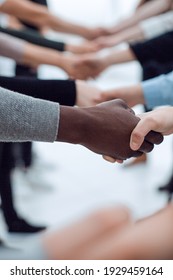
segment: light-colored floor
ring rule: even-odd
[[[164,206],[166,202],[166,196],[157,192],[157,187],[165,183],[170,175],[172,167],[172,137],[167,137],[162,145],[158,147],[149,155],[147,164],[131,168],[126,168],[119,165],[112,165],[102,160],[100,156],[96,155],[80,146],[58,143],[52,144],[34,143],[34,149],[39,157],[41,163],[33,173],[34,178],[41,182],[47,183],[51,187],[34,187],[27,183],[22,177],[20,172],[16,171],[14,175],[14,190],[18,211],[26,218],[34,223],[49,225],[55,227],[70,223],[74,220],[98,208],[115,204],[125,204],[130,208],[135,218],[141,218],[154,212]],[[116,0],[117,6],[117,10],[114,0],[110,1],[106,0],[65,0],[61,1],[53,0],[49,0],[52,11],[64,16],[68,19],[75,20],[84,24],[93,25],[108,24],[120,18],[122,14],[127,14],[127,2],[134,4],[135,0],[127,1]],[[113,67],[106,71],[93,83],[103,88],[108,88],[132,84],[140,80],[140,66],[136,63],[131,63],[127,65]],[[39,71],[41,78],[65,78],[66,76],[62,71],[52,67],[42,66]],[[78,40],[70,36],[63,36],[52,34],[58,38],[66,38],[73,41]],[[135,108],[138,113],[143,109],[140,106]]]

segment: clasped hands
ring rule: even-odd
[[[135,115],[132,109],[129,108],[124,101],[120,99],[118,99],[111,101],[102,103],[96,106],[83,108],[73,108],[61,106],[60,115],[60,121],[57,141],[66,142],[74,144],[79,144],[84,146],[95,153],[106,156],[113,159],[115,161],[123,161],[131,157],[138,157],[145,153],[151,152],[153,149],[155,144],[160,144],[163,140],[162,134],[152,131],[146,134],[140,146],[135,150],[130,147],[130,140],[131,134],[141,119]]]
[[[131,132],[129,140],[129,150],[123,158],[121,149],[118,151],[120,152],[118,156],[114,157],[107,155],[103,155],[103,158],[107,161],[113,163],[117,162],[118,163],[122,163],[128,158],[133,157],[137,157],[145,153],[150,153],[153,149],[155,144],[158,145],[163,142],[163,135],[170,135],[173,130],[173,122],[167,120],[169,116],[170,112],[173,113],[173,109],[169,107],[168,108],[160,109],[147,113],[141,114],[136,117],[134,111],[127,106],[123,100],[122,106],[132,114],[133,114],[136,119],[136,124],[134,128]],[[129,124],[131,123],[132,115],[129,119]],[[123,144],[124,138],[122,138],[122,146]],[[124,142],[124,145],[128,144]],[[128,125],[128,123],[125,124]],[[135,118],[134,121],[135,123]]]
[[[97,106],[95,106],[106,110],[106,106],[109,111],[109,117],[105,113],[105,118],[102,124],[105,130],[104,137],[100,137],[100,140],[97,149],[96,149],[92,150],[97,153],[101,153],[101,150],[108,151],[104,153],[103,158],[109,161],[115,162],[116,161],[120,163],[129,158],[134,157],[139,157],[144,153],[148,153],[152,151],[155,145],[161,144],[163,140],[163,136],[161,133],[153,131],[148,129],[142,139],[140,135],[137,135],[136,130],[140,125],[140,118],[136,116],[133,110],[127,106],[123,100],[118,99],[113,101],[103,103]],[[96,136],[99,136],[99,125],[96,125],[95,130],[93,126],[93,132],[90,136],[90,140]],[[132,142],[135,136],[138,144],[136,147],[137,148],[133,147],[134,143]],[[84,145],[90,149],[93,149],[88,145]],[[99,112],[96,113],[99,119]],[[100,150],[98,150],[99,145],[100,146]],[[112,158],[112,153],[114,155]]]

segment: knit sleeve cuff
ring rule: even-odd
[[[0,141],[7,142],[37,141],[48,142],[54,142],[56,139],[58,131],[60,110],[59,104],[30,97],[20,94],[1,88],[0,89]]]

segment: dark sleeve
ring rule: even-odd
[[[37,31],[26,29],[21,30],[17,30],[9,28],[6,28],[0,27],[0,32],[2,32],[10,35],[24,40],[33,44],[48,48],[55,49],[53,50],[61,51],[63,52],[65,48],[65,44],[62,42],[58,42],[51,40],[47,39],[40,35]]]
[[[134,54],[138,60],[142,65],[149,61],[153,60],[161,63],[165,63],[173,61],[173,32],[170,32],[155,38],[142,43],[131,44],[130,47]]]
[[[33,0],[30,2],[33,2],[37,4],[41,4],[42,5],[47,6],[47,0]]]
[[[15,78],[4,77],[0,76],[0,87],[6,88],[6,89],[14,91],[33,97],[50,101],[60,103],[60,105],[73,106],[75,105],[76,99],[76,86],[75,81],[71,80],[41,80],[30,78],[19,78],[13,77]]]

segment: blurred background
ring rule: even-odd
[[[92,211],[101,207],[119,204],[123,204],[129,207],[135,219],[144,217],[163,207],[166,203],[167,199],[166,195],[158,192],[157,188],[167,182],[172,170],[172,137],[166,137],[164,143],[158,147],[149,155],[147,163],[127,168],[123,165],[111,164],[104,161],[101,156],[96,155],[82,147],[68,144],[56,143],[54,144],[34,143],[34,162],[27,179],[23,175],[20,169],[16,169],[13,173],[13,190],[15,195],[16,207],[26,219],[36,224],[46,225],[51,227],[59,227],[68,223]],[[51,12],[73,21],[90,26],[107,26],[121,19],[132,12],[138,0],[70,0],[48,0]],[[95,80],[89,82],[106,89],[123,85],[130,85],[140,81],[141,75],[140,66],[135,62],[128,64],[109,68]],[[45,79],[68,78],[63,71],[53,67],[44,66],[39,67],[39,77]],[[0,63],[1,75],[13,75],[14,71],[14,63],[9,59],[0,58]],[[51,32],[49,36],[55,39],[64,39],[70,42],[78,42],[80,39],[74,36],[63,35]],[[142,112],[142,106],[138,106],[134,108],[137,113]],[[1,224],[3,221],[3,217],[1,217]],[[119,47],[123,48],[124,44]]]

